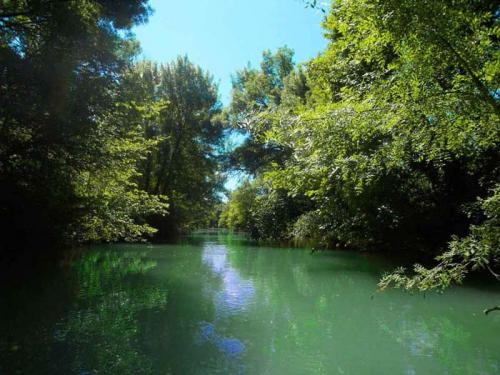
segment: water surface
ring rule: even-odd
[[[500,314],[482,315],[481,310],[500,302],[500,290],[494,286],[471,285],[452,289],[443,294],[412,295],[395,290],[377,294],[376,285],[382,271],[391,267],[379,257],[343,252],[311,253],[303,249],[269,248],[252,246],[238,238],[229,236],[211,236],[177,245],[119,245],[96,247],[87,252],[69,269],[33,276],[32,280],[14,288],[4,285],[0,290],[0,374],[356,374],[500,374]]]

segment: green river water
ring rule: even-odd
[[[377,293],[377,282],[384,270],[389,270],[392,266],[379,257],[347,252],[325,252],[312,254],[304,249],[254,247],[237,236],[206,236],[177,245],[117,245],[92,248],[70,267],[39,274],[17,286],[0,285],[0,374],[286,374],[500,374],[500,313],[484,316],[482,310],[500,302],[500,290],[494,285],[473,284],[448,290],[443,294],[412,295],[396,290]]]

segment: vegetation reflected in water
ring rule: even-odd
[[[0,369],[9,373],[111,374],[140,373],[151,374],[151,360],[141,352],[138,340],[138,316],[145,310],[162,311],[166,304],[166,290],[157,285],[147,284],[142,275],[156,267],[156,262],[147,258],[147,251],[106,251],[102,249],[88,252],[72,268],[69,275],[62,276],[57,282],[68,288],[74,295],[68,306],[63,306],[61,310],[68,309],[51,325],[47,325],[46,319],[42,319],[38,332],[24,331],[22,325],[27,322],[21,321],[13,327],[2,325],[1,330],[5,332],[12,329],[10,334],[2,334],[3,339],[16,337],[15,344],[2,341],[2,363]],[[35,306],[41,315],[50,315],[51,306],[42,300],[40,306]],[[26,300],[20,308],[31,309],[30,300]],[[42,344],[35,335],[44,335]],[[33,338],[37,345],[30,345]]]
[[[1,305],[0,373],[85,374],[119,373],[150,374],[383,374],[428,374],[432,373],[475,374],[494,374],[500,372],[497,333],[500,322],[500,314],[485,316],[480,311],[500,296],[500,290],[485,286],[454,288],[443,294],[412,295],[396,290],[376,293],[377,282],[382,272],[393,266],[376,257],[344,252],[309,253],[300,249],[258,247],[230,236],[220,237],[210,236],[179,245],[123,245],[95,249],[87,253],[70,271],[39,283],[52,293],[41,293],[32,285],[26,287],[27,291],[16,295],[0,292],[9,303]]]

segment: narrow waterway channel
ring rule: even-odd
[[[500,374],[500,314],[482,315],[482,309],[500,302],[500,290],[492,285],[470,285],[451,289],[442,294],[412,295],[396,290],[377,293],[377,282],[383,271],[391,267],[381,258],[346,252],[325,252],[312,255],[305,249],[267,248],[250,245],[243,238],[228,236],[205,236],[177,245],[119,245],[96,247],[87,252],[69,269],[34,276],[33,280],[16,289],[0,288],[0,374],[321,374]]]

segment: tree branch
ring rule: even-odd
[[[444,37],[442,35],[435,27],[431,27],[431,29],[435,34],[438,40],[441,41],[442,46],[448,49],[457,59],[461,66],[467,73],[485,101],[490,105],[497,116],[500,120],[500,107],[497,101],[493,98],[485,84],[481,80],[474,72],[472,68],[465,59],[450,42]]]
[[[487,268],[490,273],[499,281],[500,281],[500,274],[498,274],[492,270],[492,268],[488,265],[486,265]]]
[[[494,307],[487,309],[486,309],[483,311],[485,315],[487,315],[492,312],[495,311],[500,311],[500,306],[494,306]]]
[[[0,18],[5,19],[7,19],[22,16],[33,16],[34,14],[34,10],[32,9],[26,9],[22,10],[13,10],[5,12],[0,13]],[[70,2],[75,1],[73,0],[50,0],[52,1],[47,1],[42,4],[45,6],[57,3]]]

